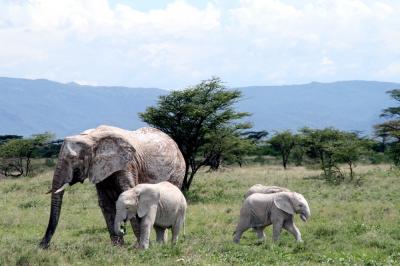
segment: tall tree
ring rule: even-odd
[[[182,187],[183,192],[189,190],[191,184],[194,176],[202,166],[211,165],[218,167],[223,157],[232,154],[232,150],[227,148],[234,145],[227,145],[229,137],[233,141],[239,141],[239,136],[242,130],[249,128],[249,124],[240,122],[241,119],[249,115],[248,113],[234,111],[234,104],[241,98],[241,92],[237,90],[229,90],[224,86],[219,78],[214,77],[204,81],[197,85],[181,90],[173,91],[165,96],[160,96],[157,106],[147,108],[145,112],[139,114],[140,118],[145,122],[157,128],[171,136],[177,143],[185,159],[186,165],[186,169],[185,176]]]
[[[400,105],[395,107],[389,107],[383,110],[380,116],[390,119],[382,123],[374,126],[376,135],[382,138],[383,142],[388,143],[389,150],[388,151],[389,155],[392,159],[395,165],[400,165],[400,152],[399,154],[400,148]],[[400,89],[396,89],[387,92],[392,98],[398,102],[400,102]]]

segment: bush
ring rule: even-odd
[[[54,159],[50,158],[46,158],[45,162],[45,166],[50,167],[54,167],[56,164]]]

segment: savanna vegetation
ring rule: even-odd
[[[155,245],[143,252],[133,249],[133,232],[129,227],[125,245],[121,248],[110,245],[109,238],[98,203],[94,186],[87,183],[71,187],[65,194],[63,210],[60,224],[49,250],[42,250],[37,246],[47,225],[49,206],[49,196],[44,194],[49,186],[52,178],[52,171],[48,171],[34,177],[22,177],[0,183],[0,265],[161,265],[260,265],[273,264],[277,265],[320,264],[343,265],[398,265],[400,261],[400,200],[400,190],[399,173],[388,165],[358,166],[358,172],[362,177],[362,182],[358,184],[344,182],[339,186],[331,184],[320,178],[320,170],[307,169],[303,167],[289,167],[286,171],[280,166],[253,165],[241,168],[237,166],[216,172],[200,171],[187,196],[189,203],[186,224],[186,236],[181,238],[176,246],[161,246]],[[278,244],[272,244],[270,227],[266,228],[267,240],[263,243],[258,243],[255,234],[250,230],[245,233],[239,246],[232,242],[232,233],[236,225],[243,196],[248,187],[256,183],[271,184],[287,187],[303,194],[309,202],[312,214],[311,219],[305,224],[296,216],[296,223],[302,233],[304,243],[295,243],[293,236],[284,231]]]

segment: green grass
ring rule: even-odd
[[[64,202],[59,225],[48,250],[41,250],[37,246],[47,226],[49,212],[50,196],[44,194],[49,188],[52,177],[52,171],[43,173],[35,177],[24,177],[17,179],[0,180],[0,265],[127,265],[131,264],[172,265],[314,265],[324,264],[341,265],[398,265],[400,261],[400,178],[384,164],[376,166],[361,166],[356,169],[363,177],[361,186],[347,183],[337,186],[331,185],[317,178],[319,172],[302,168],[292,168],[286,171],[277,166],[256,166],[227,169],[222,172],[210,173],[202,172],[197,177],[188,196],[189,204],[186,223],[186,236],[181,238],[178,245],[153,245],[149,250],[139,251],[132,248],[133,234],[130,227],[123,247],[111,247],[103,216],[97,204],[97,198],[94,186],[87,183],[83,185],[78,184],[68,189],[64,196]],[[250,230],[245,233],[239,246],[232,243],[232,233],[235,227],[244,193],[252,185],[257,183],[272,184],[287,187],[303,194],[309,202],[312,214],[310,221],[304,224],[297,216],[296,221],[305,242],[297,245],[292,236],[284,231],[278,244],[271,244],[271,227],[266,229],[267,239],[264,243],[258,243],[255,234]]]

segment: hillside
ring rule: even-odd
[[[47,131],[53,132],[59,137],[78,133],[86,129],[102,124],[107,124],[130,129],[134,129],[145,125],[138,118],[137,113],[145,110],[146,107],[155,103],[158,96],[166,92],[162,90],[151,88],[104,87],[90,86],[84,86],[74,83],[63,84],[46,80],[33,80],[6,78],[0,78],[0,135],[9,133],[27,135]]]
[[[244,99],[240,104],[240,109],[244,111],[247,110],[253,113],[252,118],[257,128],[272,130],[276,130],[289,129],[296,130],[304,126],[316,128],[330,127],[331,126],[344,130],[361,131],[367,134],[371,133],[373,125],[381,121],[379,117],[382,109],[396,104],[386,92],[393,89],[400,89],[400,84],[394,83],[370,81],[342,81],[331,83],[323,83],[313,82],[309,84],[300,85],[278,86],[260,86],[246,87],[242,88]]]
[[[134,129],[144,125],[138,117],[137,113],[145,110],[147,106],[155,104],[159,95],[166,94],[167,91],[154,88],[137,88],[93,86],[85,86],[74,83],[64,84],[46,80],[34,80],[10,78],[0,78],[0,134],[15,134],[28,135],[48,131],[56,133],[57,137],[63,137],[102,124],[107,124],[130,129]],[[393,104],[392,100],[385,92],[392,89],[400,88],[400,84],[383,82],[365,81],[344,81],[332,83],[313,83],[301,85],[277,86],[258,86],[239,88],[243,91],[244,99],[238,103],[238,109],[252,113],[251,121],[257,129],[275,130],[290,129],[295,130],[303,126],[316,127],[322,127],[331,126],[347,130],[357,130],[370,133],[373,125],[379,121],[379,115],[382,109]]]

